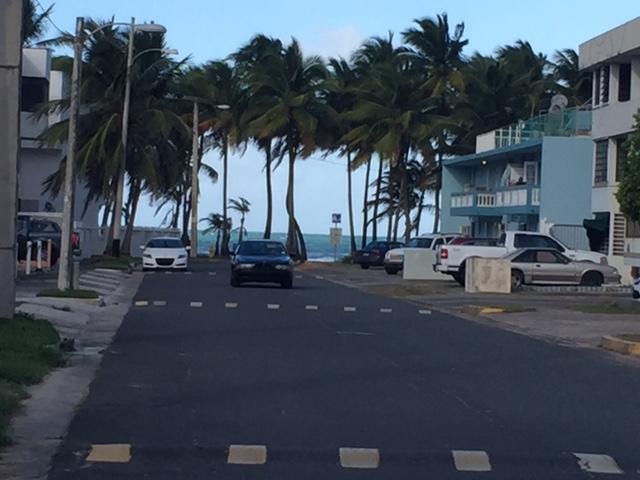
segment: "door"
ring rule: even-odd
[[[536,253],[536,261],[533,266],[532,279],[533,283],[552,284],[571,284],[576,282],[576,271],[575,267],[568,259],[558,252],[551,250],[538,250]]]
[[[538,162],[532,161],[524,162],[524,180],[527,185],[537,185],[539,178],[539,166]]]

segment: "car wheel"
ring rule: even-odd
[[[589,271],[584,274],[581,280],[581,286],[587,286],[600,287],[604,282],[603,275],[598,272],[593,271]]]
[[[524,276],[522,272],[518,270],[512,270],[511,275],[511,290],[514,291],[519,291],[524,283]]]
[[[361,268],[365,270],[368,269],[369,269],[370,265],[366,264],[360,264]]]
[[[241,282],[234,276],[232,275],[230,279],[230,285],[233,287],[237,287],[241,286]]]
[[[466,278],[466,271],[464,263],[459,269],[458,272],[452,274],[453,277],[456,282],[460,285],[464,287],[466,282],[465,280]]]
[[[290,277],[289,279],[285,280],[280,283],[281,287],[285,289],[291,289],[293,286],[293,281]]]
[[[385,268],[385,272],[390,275],[396,275],[400,270],[396,268],[386,267]]]

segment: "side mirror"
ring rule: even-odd
[[[186,252],[187,251],[191,251],[191,246],[189,245],[185,247]]]
[[[234,260],[236,255],[234,252],[230,252],[229,254],[229,258],[232,260]]]

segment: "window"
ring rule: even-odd
[[[531,263],[535,262],[535,251],[531,250],[529,250],[524,252],[518,256],[513,260],[513,262],[522,263]]]
[[[618,101],[623,102],[630,100],[631,90],[631,63],[619,64],[619,76]]]
[[[610,66],[608,65],[602,68],[601,89],[601,97],[602,103],[609,103],[609,88],[610,70]]]
[[[180,239],[173,239],[169,238],[165,239],[159,238],[161,239],[153,239],[148,242],[147,248],[184,248],[184,247]]]
[[[242,242],[238,248],[238,255],[242,255],[249,256],[253,255],[258,256],[273,256],[275,257],[287,255],[285,248],[280,242],[255,242]]]
[[[53,222],[42,220],[31,220],[30,231],[33,233],[60,233],[60,227]]]
[[[48,81],[44,78],[26,77],[22,77],[21,94],[21,111],[28,112],[35,112],[38,106],[48,100]]]
[[[530,235],[516,234],[514,241],[514,248],[549,248],[557,250],[563,252],[564,248],[560,244],[554,240],[548,237],[541,235]]]
[[[616,173],[615,171],[616,178],[616,182],[619,182],[622,178],[624,171],[624,166],[626,162],[628,153],[625,145],[627,140],[627,136],[616,138]]]
[[[560,258],[555,252],[549,251],[536,251],[536,261],[539,263],[564,263]]]
[[[594,90],[593,101],[594,105],[599,105],[600,103],[600,95],[601,81],[600,83],[601,77],[601,73],[600,69],[597,69],[594,73]]]
[[[607,175],[608,153],[608,140],[596,141],[595,152],[595,159],[594,184],[607,183]]]

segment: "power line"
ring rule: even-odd
[[[37,6],[41,9],[43,14],[45,14],[45,18],[59,33],[63,35],[67,35],[67,32],[65,32],[57,26],[57,24],[53,21],[48,13],[48,9],[45,9],[42,5],[39,0],[34,0]]]

